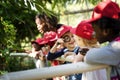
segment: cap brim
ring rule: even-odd
[[[50,41],[54,41],[58,39],[57,35],[55,38],[50,40]]]
[[[86,22],[91,23],[101,18],[103,16],[100,14],[98,14],[94,12],[93,15],[95,17],[90,18],[92,19],[85,20]]]
[[[84,20],[86,21],[84,22],[91,23],[99,19],[100,18],[92,18],[88,20]]]

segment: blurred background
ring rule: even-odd
[[[39,13],[45,13],[48,15],[55,15],[58,17],[59,21],[59,23],[69,25],[73,27],[76,27],[79,22],[85,19],[89,19],[91,17],[91,13],[95,5],[101,1],[103,0],[0,0],[0,75],[5,73],[8,72],[24,70],[35,68],[33,61],[31,58],[24,56],[14,57],[16,56],[10,56],[10,53],[20,53],[25,52],[31,50],[31,41],[37,39],[35,38],[41,37],[41,35],[38,31],[35,22],[35,15]],[[114,1],[120,5],[120,0],[112,0]]]

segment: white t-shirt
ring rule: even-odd
[[[82,80],[107,80],[107,74],[106,69],[99,69],[101,70],[96,70],[88,72],[83,72],[82,75]]]

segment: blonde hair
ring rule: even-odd
[[[82,38],[76,35],[74,35],[74,37],[78,46],[83,47],[89,47],[94,48],[95,47],[99,47],[99,43],[98,43],[97,39],[93,39],[89,40],[84,38]]]

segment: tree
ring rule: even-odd
[[[14,65],[13,64],[12,62],[14,62],[15,66],[16,65],[19,63],[15,63],[16,61],[16,59],[11,59],[10,57],[10,53],[14,51],[19,52],[24,51],[23,48],[24,47],[20,44],[24,42],[26,44],[32,40],[30,39],[37,37],[35,36],[39,34],[39,33],[36,27],[34,20],[34,16],[36,15],[36,11],[32,10],[30,7],[26,6],[26,2],[25,4],[24,0],[0,0],[0,73],[1,75],[1,70],[9,71],[13,71],[9,68]]]
[[[86,5],[88,5],[88,1],[89,2],[93,4],[95,4],[100,1],[102,0],[1,0],[0,3],[0,11],[1,9],[0,14],[1,22],[6,20],[10,22],[10,24],[12,24],[15,28],[16,33],[14,43],[15,43],[20,47],[21,47],[21,43],[24,41],[26,42],[30,42],[32,38],[34,38],[40,33],[37,30],[37,29],[34,22],[34,16],[38,13],[32,8],[34,8],[40,13],[44,12],[48,14],[49,15],[54,15],[55,12],[58,16],[58,18],[60,14],[65,13],[66,13],[66,9],[65,11],[66,6],[67,6],[74,3],[76,4],[78,3],[82,3],[86,2]],[[2,28],[4,28],[3,26],[1,29],[3,32]],[[3,37],[4,35],[4,34],[2,35]],[[3,44],[5,45],[4,42]],[[2,34],[2,32],[0,33]]]
[[[0,11],[1,9],[0,13],[1,17],[0,15],[1,21],[0,19],[1,23],[1,30],[0,34],[2,35],[0,35],[2,38],[6,38],[6,35],[12,38],[6,39],[11,41],[11,39],[13,39],[11,35],[7,35],[9,34],[6,32],[4,31],[6,31],[5,27],[10,27],[9,26],[9,25],[13,25],[14,29],[16,32],[16,34],[14,36],[14,42],[11,44],[15,44],[14,43],[20,47],[22,42],[28,38],[28,43],[32,38],[36,38],[34,37],[40,33],[37,30],[34,20],[35,14],[36,16],[36,11],[32,10],[30,7],[26,6],[24,0],[4,0],[0,1]],[[4,45],[6,48],[8,44],[6,44],[2,42],[3,43],[1,45]],[[8,26],[5,23],[3,26],[3,22],[7,22],[6,21],[8,22]],[[0,47],[2,50],[1,46],[0,46]],[[13,33],[12,31],[11,33]],[[2,41],[1,39],[0,41]]]

